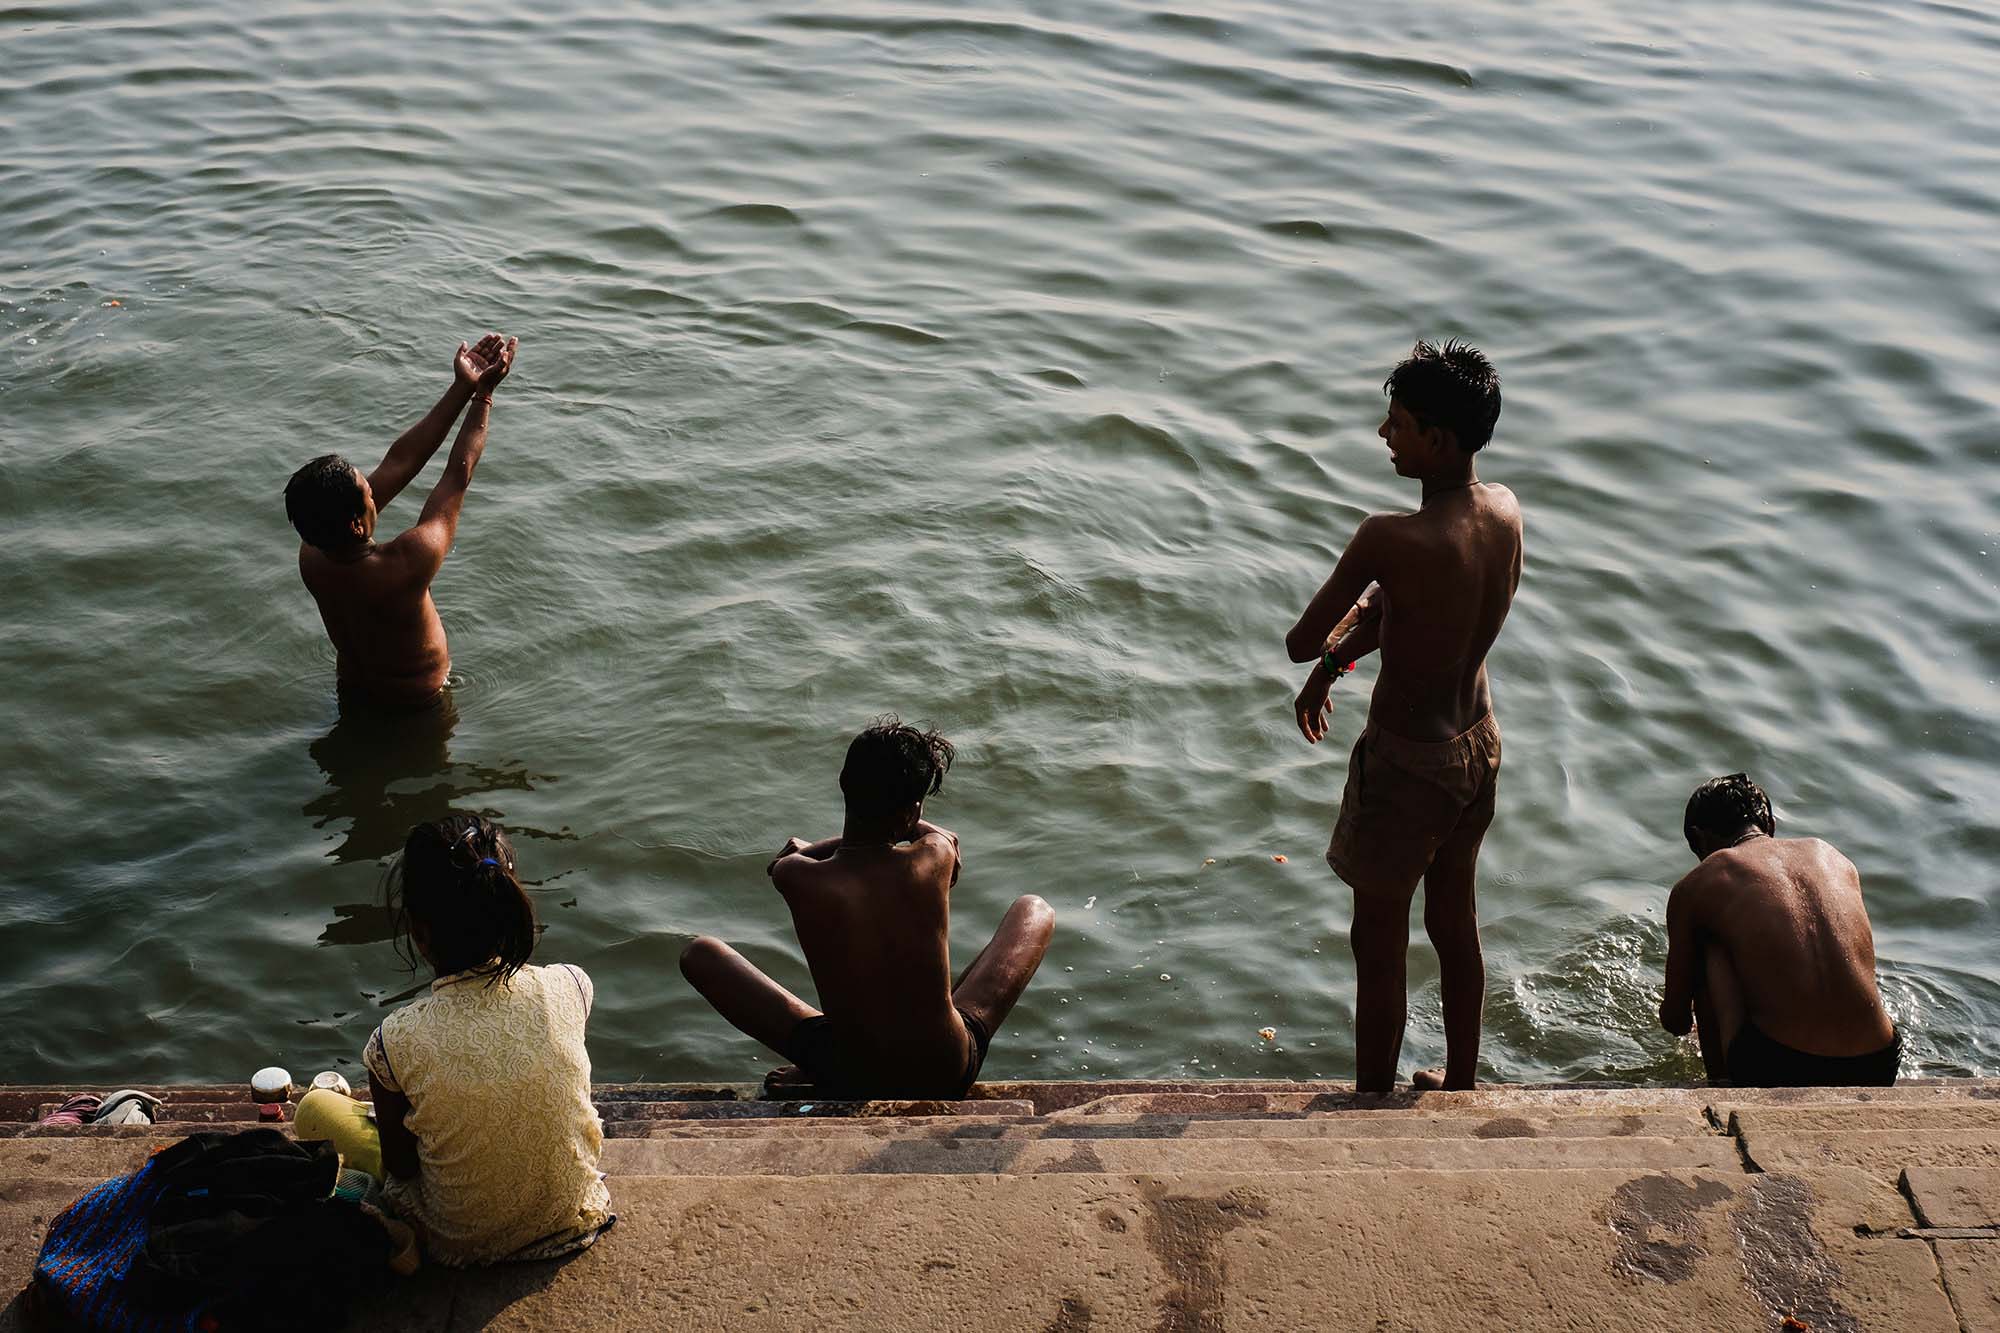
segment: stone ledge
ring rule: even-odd
[[[1505,1088],[1364,1098],[1334,1084],[995,1084],[940,1114],[920,1104],[764,1103],[740,1085],[600,1087],[599,1108],[635,1135],[606,1145],[619,1224],[595,1249],[570,1261],[462,1273],[431,1269],[372,1301],[358,1329],[947,1328],[1055,1333],[1161,1327],[1191,1333],[1230,1328],[1778,1329],[1788,1313],[1815,1331],[2000,1329],[2000,1240],[1954,1238],[1989,1228],[2000,1203],[2000,1167],[1984,1166],[2000,1085],[1969,1081],[1859,1090]],[[89,1186],[202,1123],[46,1132],[19,1121],[0,1125],[0,1281],[22,1282],[48,1219]],[[243,1089],[167,1089],[168,1112],[247,1105]],[[28,1110],[60,1098],[53,1089],[0,1089],[0,1107]],[[1860,1165],[1821,1167],[1829,1144]],[[1744,1140],[1784,1170],[1737,1151]]]

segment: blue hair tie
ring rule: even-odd
[[[493,867],[498,867],[499,863],[495,858],[487,857],[479,860],[474,868]]]

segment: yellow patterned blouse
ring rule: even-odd
[[[603,1129],[590,1097],[590,1065],[583,1040],[594,988],[582,968],[563,964],[524,967],[503,983],[481,968],[436,979],[428,995],[389,1015],[368,1039],[363,1060],[377,1086],[404,1094],[411,1106],[405,1122],[417,1140],[421,1171],[415,1179],[386,1181],[390,1205],[425,1228],[425,1251],[432,1260],[452,1266],[549,1257],[586,1246],[608,1221],[609,1194],[598,1168]]]

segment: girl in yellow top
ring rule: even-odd
[[[574,965],[528,966],[538,932],[532,905],[515,875],[513,846],[498,826],[475,815],[456,814],[413,828],[389,879],[388,902],[401,946],[405,941],[437,974],[428,994],[388,1016],[365,1046],[389,1206],[420,1229],[429,1258],[451,1266],[551,1257],[585,1247],[610,1223],[608,1191],[598,1167],[603,1131],[590,1097],[590,1066],[583,1038],[594,991],[587,975]],[[300,1138],[322,1123],[337,1145],[353,1131],[333,1092],[315,1091],[300,1102],[297,1119]]]

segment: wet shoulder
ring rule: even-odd
[[[772,877],[774,886],[780,894],[790,900],[812,897],[839,885],[848,877],[832,860],[820,860],[799,856],[785,858],[779,862]]]
[[[1776,840],[1783,849],[1788,862],[1795,867],[1795,871],[1808,873],[1825,882],[1858,883],[1858,872],[1852,862],[1832,844],[1817,838],[1806,837]]]
[[[1782,887],[1787,876],[1769,848],[1752,844],[1722,849],[1712,853],[1690,870],[1682,882],[1693,896],[1706,901],[1717,910],[1732,909],[1739,911],[1754,904],[1759,897],[1769,897],[1769,890]]]
[[[1523,517],[1517,497],[1508,487],[1498,483],[1482,483],[1479,494],[1479,503],[1482,514],[1496,526],[1501,527],[1511,533],[1516,543],[1520,541],[1523,528]]]

